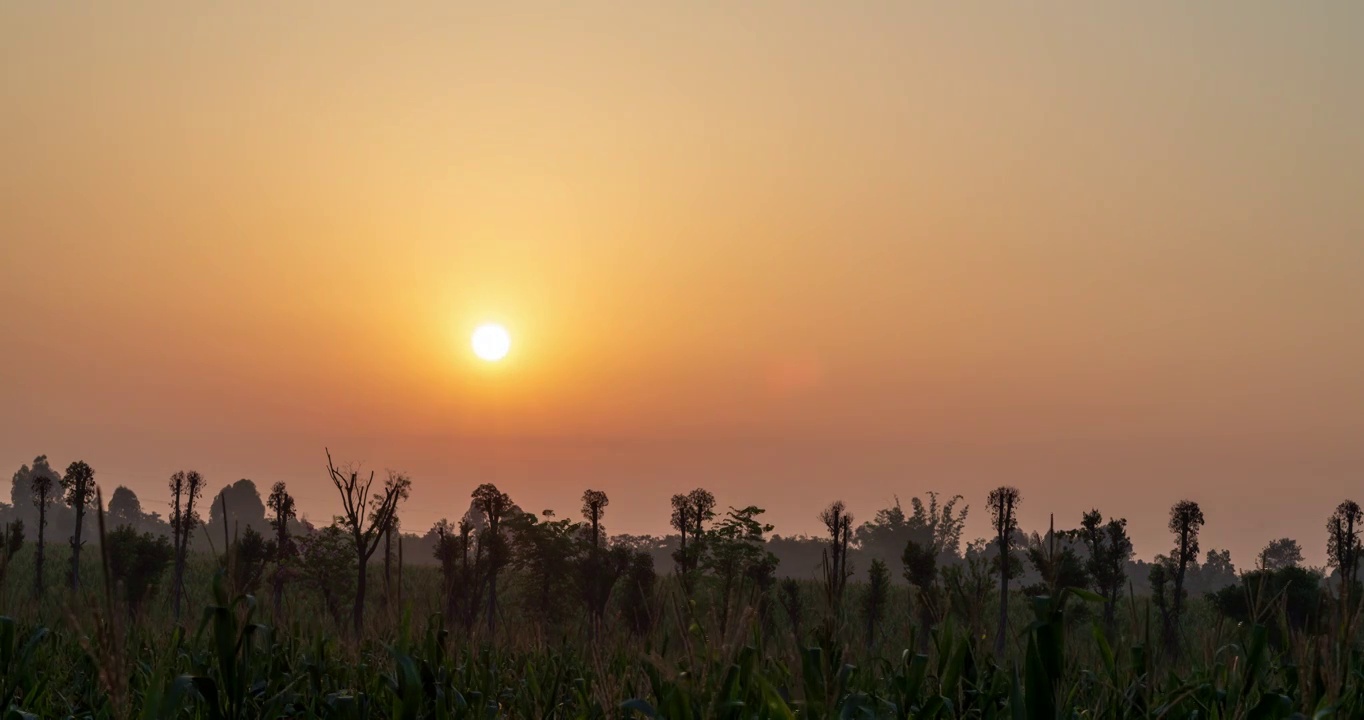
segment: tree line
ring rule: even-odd
[[[951,607],[979,630],[994,624],[996,651],[1004,651],[1012,586],[1026,595],[1055,595],[1067,587],[1094,594],[1110,634],[1135,569],[1143,570],[1166,652],[1177,653],[1192,581],[1205,573],[1234,584],[1238,578],[1227,551],[1210,550],[1199,564],[1203,510],[1191,499],[1175,502],[1169,513],[1170,549],[1147,564],[1135,561],[1125,519],[1090,510],[1071,528],[1024,534],[1018,526],[1019,489],[1001,485],[985,497],[993,536],[961,545],[968,508],[962,496],[913,498],[907,513],[898,500],[859,526],[843,502],[834,501],[817,514],[826,532],[824,538],[781,538],[757,506],[718,508],[714,495],[703,487],[673,496],[667,509],[674,537],[609,536],[604,525],[610,498],[602,490],[584,490],[579,519],[527,512],[490,482],[473,489],[469,509],[456,521],[442,519],[423,535],[401,533],[400,510],[410,494],[412,479],[401,473],[376,474],[335,460],[327,450],[325,471],[336,492],[338,511],[326,527],[302,523],[286,483],[275,483],[263,501],[251,480],[238,480],[203,504],[205,478],[195,470],[177,471],[167,480],[168,516],[145,512],[133,491],[119,486],[104,505],[93,467],[76,460],[59,474],[42,455],[13,474],[12,505],[1,505],[0,580],[14,555],[30,544],[34,547],[33,593],[40,598],[47,588],[45,548],[57,528],[72,552],[64,583],[73,593],[81,588],[81,551],[90,538],[90,516],[97,514],[109,562],[133,614],[169,572],[168,594],[177,622],[182,615],[187,557],[200,538],[223,561],[235,590],[250,593],[268,584],[277,616],[289,591],[316,591],[336,623],[362,635],[374,557],[382,550],[380,603],[400,603],[405,543],[439,567],[444,616],[471,634],[478,623],[495,635],[504,609],[498,595],[510,576],[535,619],[552,624],[573,611],[563,598],[574,597],[596,633],[614,596],[630,629],[643,635],[660,615],[655,591],[660,563],[669,566],[686,596],[705,590],[724,630],[740,612],[784,613],[797,634],[809,620],[809,603],[795,577],[815,577],[827,617],[859,616],[871,644],[888,607],[892,578],[898,574],[908,584],[922,643]],[[1327,520],[1328,568],[1334,571],[1341,614],[1357,604],[1364,512],[1354,501],[1344,501]],[[1282,537],[1266,545],[1255,562],[1257,573],[1307,572],[1298,542]],[[804,570],[782,579],[780,554],[794,547],[806,553]],[[860,558],[868,563],[855,603],[848,601]],[[1225,594],[1218,602],[1232,609],[1236,597]],[[997,613],[993,623],[983,614],[992,604]],[[33,523],[33,541],[27,539],[25,520]]]

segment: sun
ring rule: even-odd
[[[496,362],[501,360],[508,354],[511,344],[511,337],[507,330],[501,325],[489,323],[481,325],[473,332],[471,342],[474,352],[480,359],[490,362]]]

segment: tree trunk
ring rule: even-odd
[[[35,585],[34,587],[35,597],[41,598],[43,591],[43,575],[45,555],[45,544],[44,533],[46,524],[45,517],[45,505],[39,504],[39,520],[35,566]]]
[[[358,561],[356,595],[353,610],[353,626],[355,639],[359,641],[362,636],[364,604],[366,591],[367,571],[366,562],[363,554],[358,552]]]
[[[999,624],[995,645],[996,657],[1002,657],[1005,648],[1008,620],[1008,589],[1009,569],[1008,546],[1005,538],[1000,538],[1000,601]]]
[[[72,565],[70,582],[72,593],[78,592],[80,583],[80,569],[79,565],[82,542],[81,538],[84,512],[82,506],[77,508],[75,518],[75,526],[71,540],[72,556]]]
[[[384,596],[383,600],[386,608],[389,604],[392,593],[392,582],[391,578],[392,570],[392,532],[390,527],[385,533],[384,547],[385,551],[384,556]]]
[[[497,572],[490,572],[489,577],[488,627],[490,636],[489,641],[495,636],[496,622],[497,594]]]

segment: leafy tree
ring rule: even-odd
[[[936,608],[937,600],[934,588],[938,572],[938,554],[934,547],[922,545],[913,540],[908,540],[902,553],[903,575],[911,586],[916,602],[920,626],[919,648],[921,653],[927,650],[931,629],[937,615]]]
[[[195,501],[202,495],[203,477],[196,471],[181,471],[173,474],[169,482],[169,487],[172,497],[172,509],[170,521],[173,537],[174,566],[172,586],[174,613],[175,621],[179,621],[184,590],[184,577],[188,548],[192,530],[199,521]]]
[[[792,629],[793,635],[799,646],[803,641],[802,629],[804,614],[804,603],[799,581],[793,578],[786,578],[779,584],[779,595],[780,601],[785,611]]]
[[[226,557],[225,566],[229,570],[233,588],[233,595],[257,592],[267,564],[277,558],[279,548],[273,540],[268,540],[253,527],[248,526],[233,539]]]
[[[473,503],[486,524],[479,545],[487,548],[487,594],[488,598],[487,617],[489,635],[495,634],[496,624],[498,578],[501,570],[508,562],[508,552],[507,543],[502,533],[502,523],[513,510],[514,506],[508,494],[500,491],[493,483],[483,483],[472,492]]]
[[[1301,547],[1296,540],[1286,537],[1273,540],[1262,549],[1257,558],[1257,568],[1261,570],[1280,570],[1286,568],[1299,566],[1304,560]]]
[[[683,577],[685,584],[688,574],[690,557],[687,544],[688,534],[691,527],[690,510],[690,504],[685,494],[674,494],[671,499],[671,506],[670,525],[680,533],[680,548],[675,556],[679,572]]]
[[[1324,604],[1319,573],[1294,565],[1286,565],[1276,569],[1259,569],[1245,574],[1238,584],[1226,586],[1208,596],[1213,607],[1221,614],[1239,623],[1264,625],[1268,627],[1271,641],[1280,648],[1285,647],[1288,640],[1275,618],[1280,607],[1289,628],[1299,631],[1310,628],[1313,614]]]
[[[174,549],[167,538],[146,532],[140,534],[131,524],[123,524],[106,534],[104,538],[111,576],[120,587],[130,615],[136,617],[143,605],[174,560]]]
[[[632,633],[640,637],[646,635],[652,628],[655,620],[654,599],[656,577],[653,556],[646,552],[634,552],[624,578],[624,591],[622,599],[622,612]]]
[[[706,534],[702,564],[718,581],[718,590],[721,602],[720,625],[722,634],[727,627],[734,599],[746,590],[750,591],[760,612],[765,612],[765,597],[774,582],[775,558],[765,547],[765,534],[771,531],[773,526],[757,520],[766,511],[755,506],[749,506],[742,509],[731,508],[724,518]]]
[[[135,493],[130,489],[124,486],[119,486],[113,491],[108,504],[108,521],[116,527],[125,525],[135,529],[142,521],[143,513],[140,501]]]
[[[65,503],[74,510],[75,522],[70,542],[71,552],[71,563],[70,586],[73,593],[79,590],[80,582],[80,555],[84,543],[81,536],[84,523],[86,509],[91,505],[95,497],[94,470],[84,461],[77,461],[70,464],[61,480]]]
[[[282,617],[282,606],[286,573],[281,565],[296,556],[296,550],[289,533],[289,523],[296,518],[295,499],[290,495],[284,482],[280,481],[274,484],[266,503],[273,516],[270,523],[274,536],[277,566],[273,576],[273,607],[276,620]]]
[[[382,487],[371,494],[375,478],[373,471],[364,480],[356,467],[338,468],[327,450],[327,465],[329,476],[338,491],[342,505],[342,514],[339,518],[341,526],[349,533],[354,552],[356,579],[352,619],[354,638],[362,638],[368,562],[382,540],[384,530],[396,513],[398,504],[410,495],[411,481],[407,476],[390,471]]]
[[[1185,582],[1190,566],[1196,565],[1199,548],[1198,535],[1205,522],[1201,509],[1196,502],[1184,500],[1177,503],[1171,508],[1168,526],[1175,539],[1175,546],[1170,557],[1158,557],[1151,569],[1149,577],[1153,599],[1161,615],[1163,641],[1166,651],[1173,657],[1179,654],[1178,630],[1186,599]]]
[[[995,646],[996,655],[1000,655],[1004,652],[1008,621],[1008,581],[1011,574],[1012,558],[1010,554],[1011,537],[1017,528],[1016,507],[1022,499],[1018,489],[1010,486],[1002,486],[988,493],[987,502],[990,508],[999,551],[999,571],[1000,583],[999,606],[999,623]]]
[[[702,488],[697,488],[687,494],[674,495],[671,500],[672,507],[671,524],[680,531],[681,545],[674,558],[677,563],[685,591],[690,594],[694,585],[694,577],[704,551],[701,546],[705,536],[705,523],[711,521],[714,517],[715,500],[713,494]],[[688,537],[692,540],[688,546]]]
[[[1110,518],[1106,524],[1100,512],[1096,509],[1084,513],[1079,535],[1090,553],[1085,568],[1093,583],[1096,591],[1103,599],[1103,615],[1105,628],[1111,637],[1116,627],[1116,607],[1127,580],[1126,567],[1133,554],[1133,547],[1126,530],[1126,518]]]
[[[300,536],[296,545],[303,583],[318,592],[333,621],[338,627],[344,625],[343,610],[345,603],[353,598],[355,592],[357,573],[355,566],[356,556],[353,544],[353,538],[348,529],[335,523],[317,531]]]
[[[463,626],[466,636],[471,635],[481,603],[485,582],[486,563],[482,545],[477,543],[472,522],[466,516],[456,527],[447,520],[439,521],[432,530],[436,538],[434,554],[440,564],[444,586],[445,614],[453,621],[457,619]]]
[[[1085,564],[1076,549],[1076,531],[1055,531],[1054,520],[1045,537],[1034,532],[1028,542],[1025,554],[1029,562],[1041,578],[1041,582],[1025,589],[1025,594],[1032,596],[1045,595],[1056,598],[1062,588],[1088,589],[1091,581]]]
[[[1204,563],[1197,568],[1198,586],[1205,592],[1215,591],[1236,584],[1239,578],[1231,558],[1229,550],[1223,550],[1209,549],[1205,555]]]
[[[879,560],[873,560],[869,567],[867,588],[863,599],[862,608],[866,626],[868,648],[874,647],[876,632],[885,617],[889,597],[890,579],[890,573],[886,564]]]
[[[908,542],[912,541],[922,548],[933,548],[938,555],[938,564],[957,562],[961,559],[961,541],[969,506],[962,506],[959,512],[955,508],[964,498],[959,494],[940,504],[938,492],[929,491],[927,504],[919,497],[911,498],[912,513],[907,516],[897,496],[892,506],[878,510],[874,518],[857,529],[855,538],[863,551],[872,556],[888,561],[897,559]]]
[[[573,574],[580,552],[587,549],[581,547],[579,541],[581,526],[568,518],[555,520],[553,511],[545,510],[542,519],[526,512],[509,518],[506,522],[512,537],[511,565],[522,574],[529,587],[525,595],[532,615],[539,620],[542,626],[563,620],[569,605],[562,600],[571,593]]]
[[[1335,568],[1340,579],[1340,596],[1342,611],[1342,616],[1347,624],[1353,610],[1352,591],[1355,586],[1360,560],[1364,553],[1364,546],[1361,542],[1361,535],[1364,530],[1364,511],[1355,501],[1347,500],[1340,504],[1327,522],[1328,536],[1327,558],[1329,567]]]

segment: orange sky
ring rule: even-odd
[[[1089,506],[1129,517],[1141,556],[1166,549],[1165,508],[1186,495],[1206,508],[1205,547],[1230,547],[1241,566],[1271,537],[1294,535],[1320,563],[1326,516],[1342,497],[1361,494],[1364,436],[1364,5],[1346,2],[1014,6],[885,2],[375,3],[0,4],[0,408],[0,463],[89,460],[103,485],[129,484],[152,507],[173,470],[203,469],[215,488],[241,477],[291,481],[307,515],[324,521],[334,510],[321,450],[415,476],[408,528],[461,514],[476,483],[495,480],[526,506],[573,511],[584,486],[608,491],[613,532],[661,531],[669,494],[704,484],[725,503],[765,505],[781,533],[814,531],[819,507],[840,496],[863,518],[892,499],[933,489],[966,494],[976,513],[969,535],[985,535],[984,493],[1002,482],[1023,488],[1023,525],[1074,524]],[[514,356],[498,367],[477,364],[466,336],[482,320],[503,321],[515,336]]]

